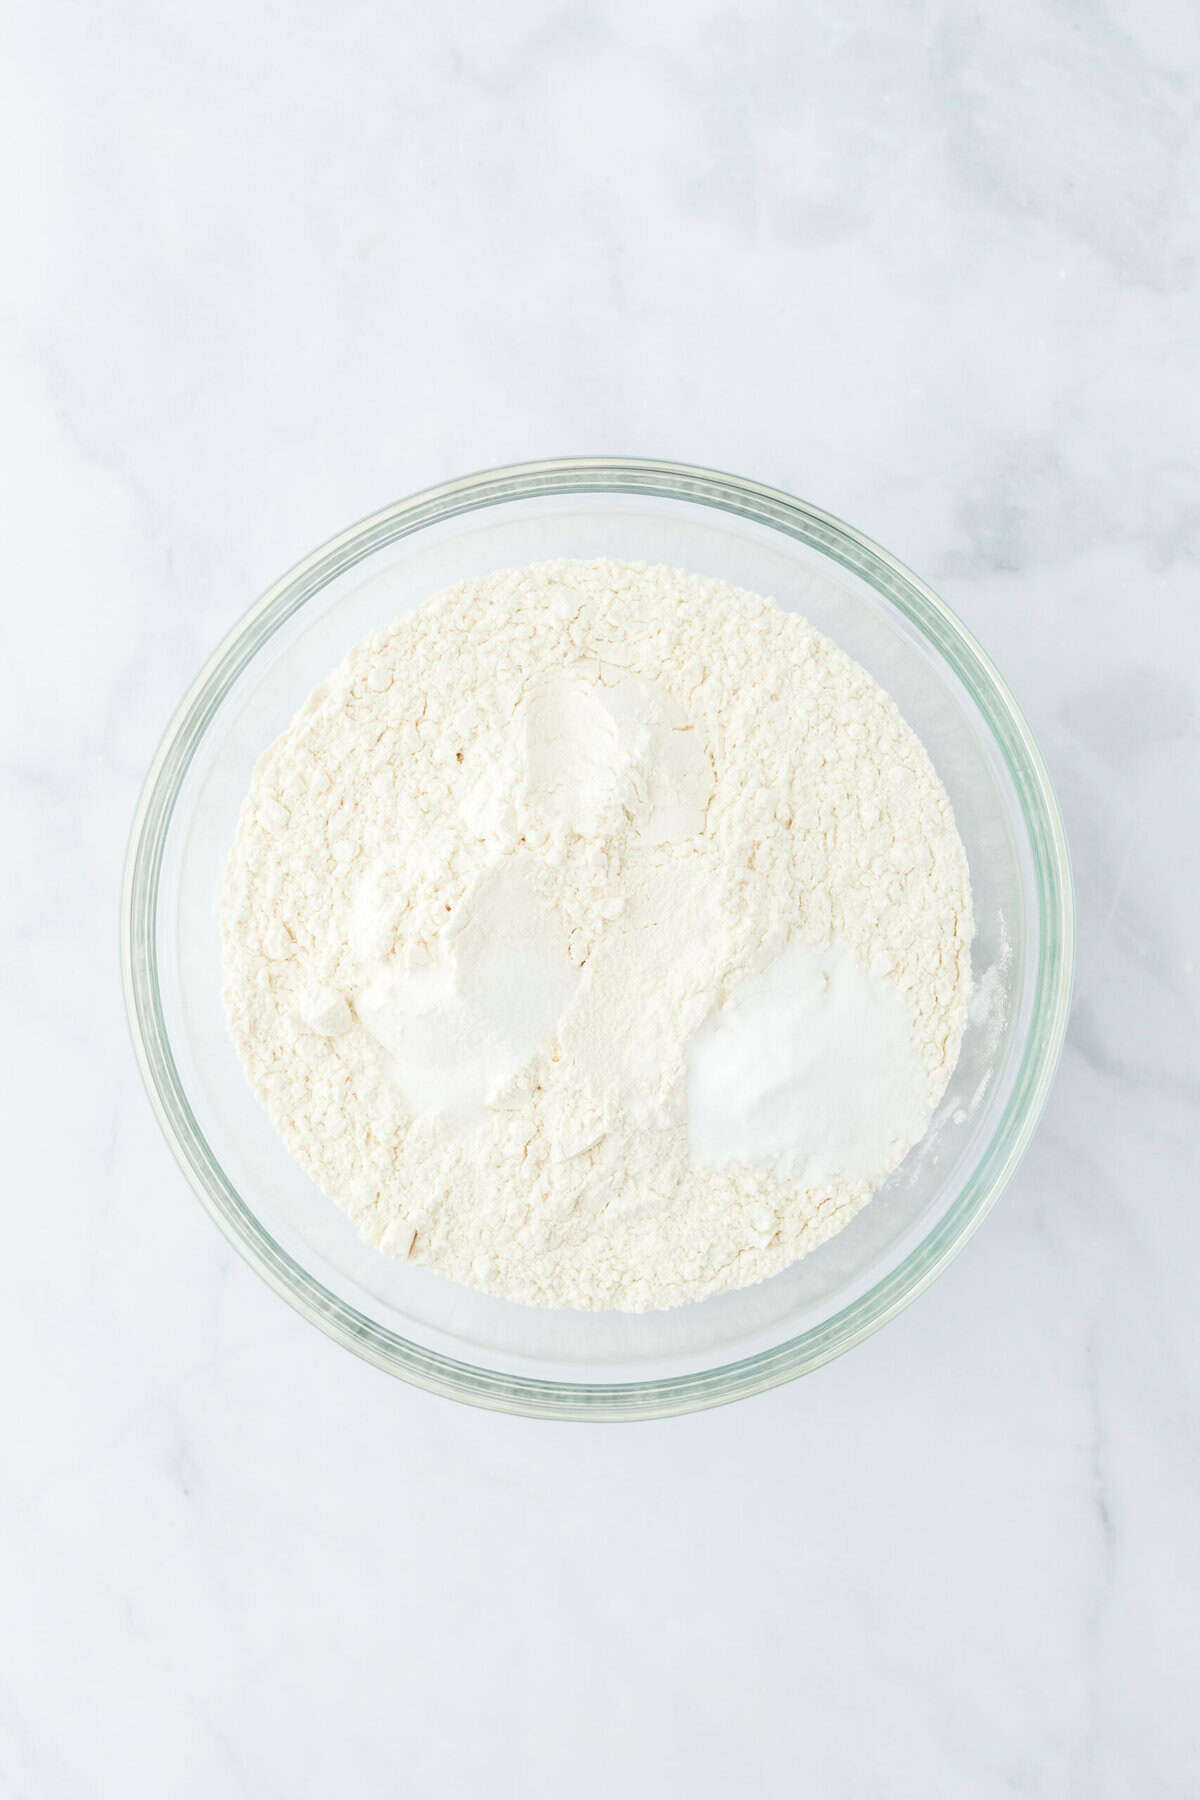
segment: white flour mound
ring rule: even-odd
[[[829,641],[765,599],[667,567],[562,561],[468,580],[358,644],[260,761],[241,815],[222,900],[225,996],[231,1032],[253,1087],[292,1154],[380,1249],[506,1298],[543,1306],[640,1310],[677,1304],[769,1277],[841,1229],[923,1133],[957,1059],[970,991],[971,902],[966,861],[947,797],[921,744],[875,681]]]

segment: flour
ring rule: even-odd
[[[222,906],[227,1017],[248,1076],[291,1152],[379,1249],[512,1299],[545,1306],[645,1308],[673,1305],[774,1274],[842,1227],[924,1131],[956,1061],[970,992],[971,909],[966,864],[947,798],[920,743],[876,683],[795,615],[723,584],[664,568],[562,561],[465,582],[357,646],[260,761],[238,826]]]

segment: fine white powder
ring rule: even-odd
[[[921,744],[878,685],[829,641],[769,601],[694,575],[647,565],[562,561],[466,581],[358,645],[259,762],[239,824],[222,903],[226,1002],[231,1031],[251,1082],[291,1152],[381,1250],[511,1299],[544,1306],[641,1309],[673,1305],[772,1275],[842,1228],[924,1131],[956,1061],[970,993],[971,905],[966,863],[948,800]]]

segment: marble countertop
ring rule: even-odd
[[[1200,1792],[1198,1339],[1200,427],[1200,14],[1184,0],[878,5],[408,7],[69,2],[15,10],[0,81],[9,254],[1,334],[6,544],[3,941],[11,1001],[0,1491],[0,1791],[19,1800],[317,1794],[770,1796],[1145,1799]],[[678,457],[775,482],[858,524],[937,585],[1000,663],[1045,750],[1073,843],[1081,926],[1077,1002],[1061,1075],[1033,1149],[986,1225],[932,1291],[872,1340],[813,1378],[720,1412],[638,1428],[549,1426],[477,1413],[404,1388],[322,1339],[241,1265],[196,1204],[155,1129],[127,1048],[116,962],[117,879],[140,777],[177,696],[216,640],[271,578],[341,525],[411,489],[500,461],[590,450]]]

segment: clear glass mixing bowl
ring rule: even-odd
[[[1072,969],[1073,915],[1067,851],[1057,804],[1030,732],[989,659],[932,591],[862,534],[782,492],[699,468],[641,460],[594,458],[528,464],[468,477],[399,502],[339,535],[283,577],[224,640],[181,703],[149,772],[133,826],[123,893],[123,962],[130,1026],[147,1089],[172,1150],[203,1203],[246,1260],[308,1319],[362,1357],[423,1388],[490,1408],[554,1418],[635,1419],[698,1409],[754,1393],[816,1368],[874,1331],[928,1285],[974,1230],[1010,1176],[1041,1114],[1065,1032]],[[975,965],[979,996],[952,1083],[929,1135],[842,1234],[769,1282],[668,1312],[637,1315],[538,1311],[486,1296],[374,1252],[288,1156],[249,1090],[223,1024],[217,908],[219,882],[253,764],[313,688],[364,633],[465,576],[561,556],[662,562],[728,580],[801,612],[876,676],[923,739],[949,791],[970,862],[977,918]]]

